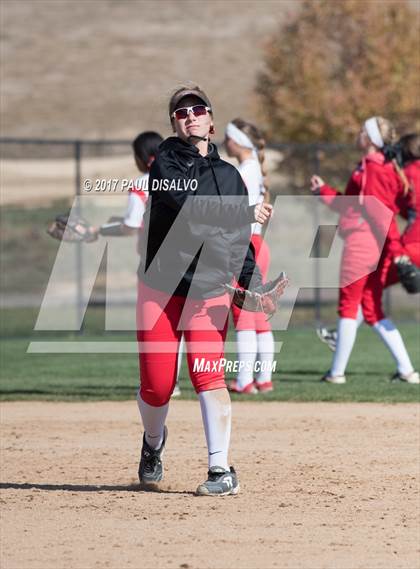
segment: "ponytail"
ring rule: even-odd
[[[257,148],[257,154],[260,165],[261,171],[263,178],[263,184],[266,191],[267,193],[269,190],[268,185],[266,181],[267,175],[267,171],[265,165],[265,140],[261,139],[262,141],[261,146]]]
[[[235,126],[246,134],[249,138],[256,149],[259,162],[263,179],[263,184],[265,189],[268,194],[269,188],[267,182],[266,183],[267,172],[265,164],[265,149],[266,143],[265,138],[261,130],[253,124],[244,120],[240,118],[237,118],[231,121]]]
[[[392,162],[395,170],[400,178],[402,182],[404,191],[404,195],[407,195],[410,189],[410,185],[405,173],[403,169],[398,162],[396,158],[392,158]]]

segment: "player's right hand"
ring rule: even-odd
[[[260,203],[255,206],[254,213],[255,221],[261,224],[264,224],[271,216],[273,212],[273,206],[270,204],[262,202],[263,203]]]

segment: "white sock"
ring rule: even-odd
[[[411,374],[414,370],[400,333],[391,320],[384,318],[373,325],[373,328],[381,338],[391,353],[397,365],[398,372],[405,375]]]
[[[169,403],[159,407],[152,406],[141,399],[140,391],[137,392],[137,401],[145,432],[145,438],[150,447],[154,449],[159,449],[162,444],[164,435],[164,427],[169,407]]]
[[[357,328],[359,328],[364,321],[364,317],[361,305],[359,305],[356,317]],[[336,341],[337,337],[337,330],[335,329],[329,329],[328,331],[332,334]]]
[[[257,351],[257,335],[255,330],[242,330],[236,332],[237,350],[237,356],[239,361],[245,364],[239,372],[237,376],[237,383],[239,388],[242,389],[253,382],[253,374]]]
[[[337,329],[337,343],[330,371],[331,376],[339,376],[344,375],[354,344],[356,338],[357,328],[357,322],[355,319],[347,318],[339,318]]]
[[[362,308],[360,304],[358,307],[357,317],[356,315],[356,317],[357,327],[361,327],[359,326],[364,322],[364,318]]]
[[[260,363],[261,369],[258,374],[257,379],[259,383],[271,382],[272,376],[272,366],[274,354],[274,338],[271,331],[265,331],[267,332],[257,333],[258,359]]]
[[[231,428],[231,404],[229,394],[225,388],[201,392],[198,394],[201,408],[202,417],[208,449],[208,465],[210,469],[213,466],[219,466],[229,471],[228,456]]]

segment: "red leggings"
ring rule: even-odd
[[[258,333],[271,331],[271,325],[267,320],[267,316],[262,312],[252,312],[240,309],[236,305],[232,304],[231,310],[236,331],[237,330],[254,330]],[[254,234],[251,239],[251,242],[254,248],[256,263],[260,270],[263,279],[263,283],[265,283],[267,278],[270,260],[270,252],[268,246],[262,237]]]
[[[137,338],[139,345],[140,383],[140,393],[143,400],[153,406],[162,406],[168,402],[175,386],[179,343],[183,333],[186,341],[188,366],[191,380],[197,393],[203,391],[225,388],[224,369],[219,363],[224,356],[224,342],[226,337],[230,298],[228,294],[203,300],[199,300],[170,295],[164,292],[153,289],[139,281],[137,307]]]
[[[367,324],[372,325],[386,317],[382,307],[382,302],[383,292],[385,288],[399,282],[397,271],[393,261],[393,257],[388,254],[384,253],[381,258],[377,269],[370,274],[365,276],[353,283],[340,289],[339,302],[339,316],[349,318],[356,318],[358,307],[361,303],[364,318]],[[418,244],[414,243],[404,245],[405,252],[418,267],[420,263],[420,257]]]
[[[374,275],[377,275],[380,265],[381,251],[377,241],[369,227],[365,228],[362,224],[361,228],[346,234],[340,269],[340,287],[338,312],[341,318],[356,319],[359,305],[361,305],[366,322],[372,324],[384,317],[382,310],[380,299],[382,295],[382,290],[378,298],[373,281]]]

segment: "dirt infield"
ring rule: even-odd
[[[140,430],[135,402],[111,403],[7,403],[2,405],[2,494],[1,565],[3,569],[112,568],[307,568],[415,568],[420,566],[419,477],[420,413],[417,405],[252,403],[235,403],[232,448],[232,460],[239,472],[242,489],[239,497],[199,498],[191,494],[206,472],[206,457],[198,403],[176,401],[170,406],[168,447],[165,459],[166,475],[161,494],[137,491],[136,476]]]

